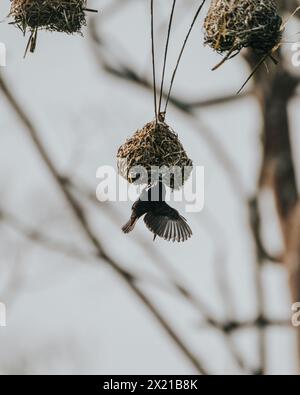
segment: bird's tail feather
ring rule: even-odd
[[[126,234],[132,231],[134,228],[137,221],[137,218],[130,218],[130,220],[122,227],[122,231]]]
[[[156,236],[158,236],[168,241],[179,242],[183,242],[192,236],[192,231],[186,221],[184,217],[181,216],[177,219],[172,219],[166,216],[159,215],[155,215],[150,212],[144,217],[144,221],[149,230]]]

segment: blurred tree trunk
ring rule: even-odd
[[[276,66],[270,66],[270,72],[267,79],[265,67],[261,67],[254,77],[255,92],[261,107],[264,121],[263,130],[263,162],[258,192],[263,188],[270,188],[274,195],[283,236],[284,244],[283,260],[288,270],[292,299],[293,303],[300,301],[300,202],[296,179],[296,166],[293,157],[288,112],[289,101],[294,97],[299,82],[298,78],[285,69],[280,53],[278,53],[281,62]],[[295,1],[277,0],[282,12],[293,12],[299,4]],[[260,59],[252,53],[247,53],[246,58],[252,69]],[[300,330],[297,331],[299,360],[300,362]]]

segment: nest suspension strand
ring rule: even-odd
[[[215,50],[220,53],[227,53],[225,60],[238,54],[242,48],[251,48],[257,53],[263,55],[271,54],[278,46],[282,37],[282,19],[278,13],[277,5],[275,0],[213,0],[204,23],[205,37],[205,43],[209,45]]]
[[[176,133],[163,121],[154,121],[147,124],[139,130],[119,148],[117,156],[118,160],[118,168],[120,175],[126,179],[129,183],[146,184],[152,183],[161,177],[163,182],[169,187],[173,189],[177,189],[181,188],[190,175],[192,170],[192,162],[188,157]],[[141,168],[141,172],[137,176],[133,173]]]
[[[31,33],[26,51],[26,53],[29,48],[32,53],[35,50],[37,34],[38,30],[44,30],[52,32],[63,32],[67,34],[81,33],[82,27],[86,25],[86,17],[85,12],[87,11],[98,12],[87,8],[87,0],[12,0],[10,15],[13,19],[12,25],[13,23],[23,32],[24,36],[28,30]]]
[[[151,24],[153,81],[154,95],[155,121],[146,124],[143,128],[139,130],[119,148],[117,156],[118,166],[118,170],[121,176],[125,178],[129,183],[148,184],[161,178],[163,183],[172,189],[178,189],[182,188],[185,182],[189,177],[192,171],[193,163],[186,153],[177,135],[168,125],[165,121],[165,117],[176,73],[189,37],[205,1],[203,0],[198,8],[183,44],[171,79],[171,83],[168,92],[165,106],[163,113],[161,110],[163,89],[167,55],[171,28],[176,0],[173,0],[173,5],[171,11],[166,44],[162,78],[158,108],[157,109],[156,90],[156,83],[153,29],[153,2],[151,2]],[[142,167],[140,174],[136,175],[135,171]]]

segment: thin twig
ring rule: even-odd
[[[22,221],[12,214],[2,209],[0,211],[0,219],[2,219],[6,225],[13,229],[27,239],[34,243],[39,244],[47,249],[62,253],[67,256],[79,259],[87,259],[91,258],[91,255],[78,248],[78,247],[72,244],[68,244],[52,238],[43,233],[40,229],[35,229],[22,222]]]

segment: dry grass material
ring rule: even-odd
[[[205,43],[209,45],[219,53],[229,52],[230,54],[239,53],[242,48],[248,47],[261,54],[267,54],[277,47],[281,40],[282,34],[282,20],[278,13],[277,6],[275,0],[213,0],[204,23],[205,35]]]
[[[12,24],[15,24],[24,34],[29,30],[31,34],[26,52],[27,52],[29,46],[32,53],[34,51],[36,44],[37,30],[46,30],[52,32],[63,32],[68,34],[81,33],[82,27],[86,25],[86,18],[85,11],[93,11],[86,8],[87,0],[12,0],[10,15],[13,19]]]
[[[173,189],[180,189],[191,174],[192,168],[192,162],[188,157],[176,133],[164,122],[158,122],[154,121],[147,124],[141,129],[137,130],[137,132],[120,147],[117,154],[118,164],[118,168],[120,175],[126,179],[129,183],[146,184],[157,181],[160,176],[163,182],[169,187]],[[145,170],[136,178],[135,170],[140,167]]]

